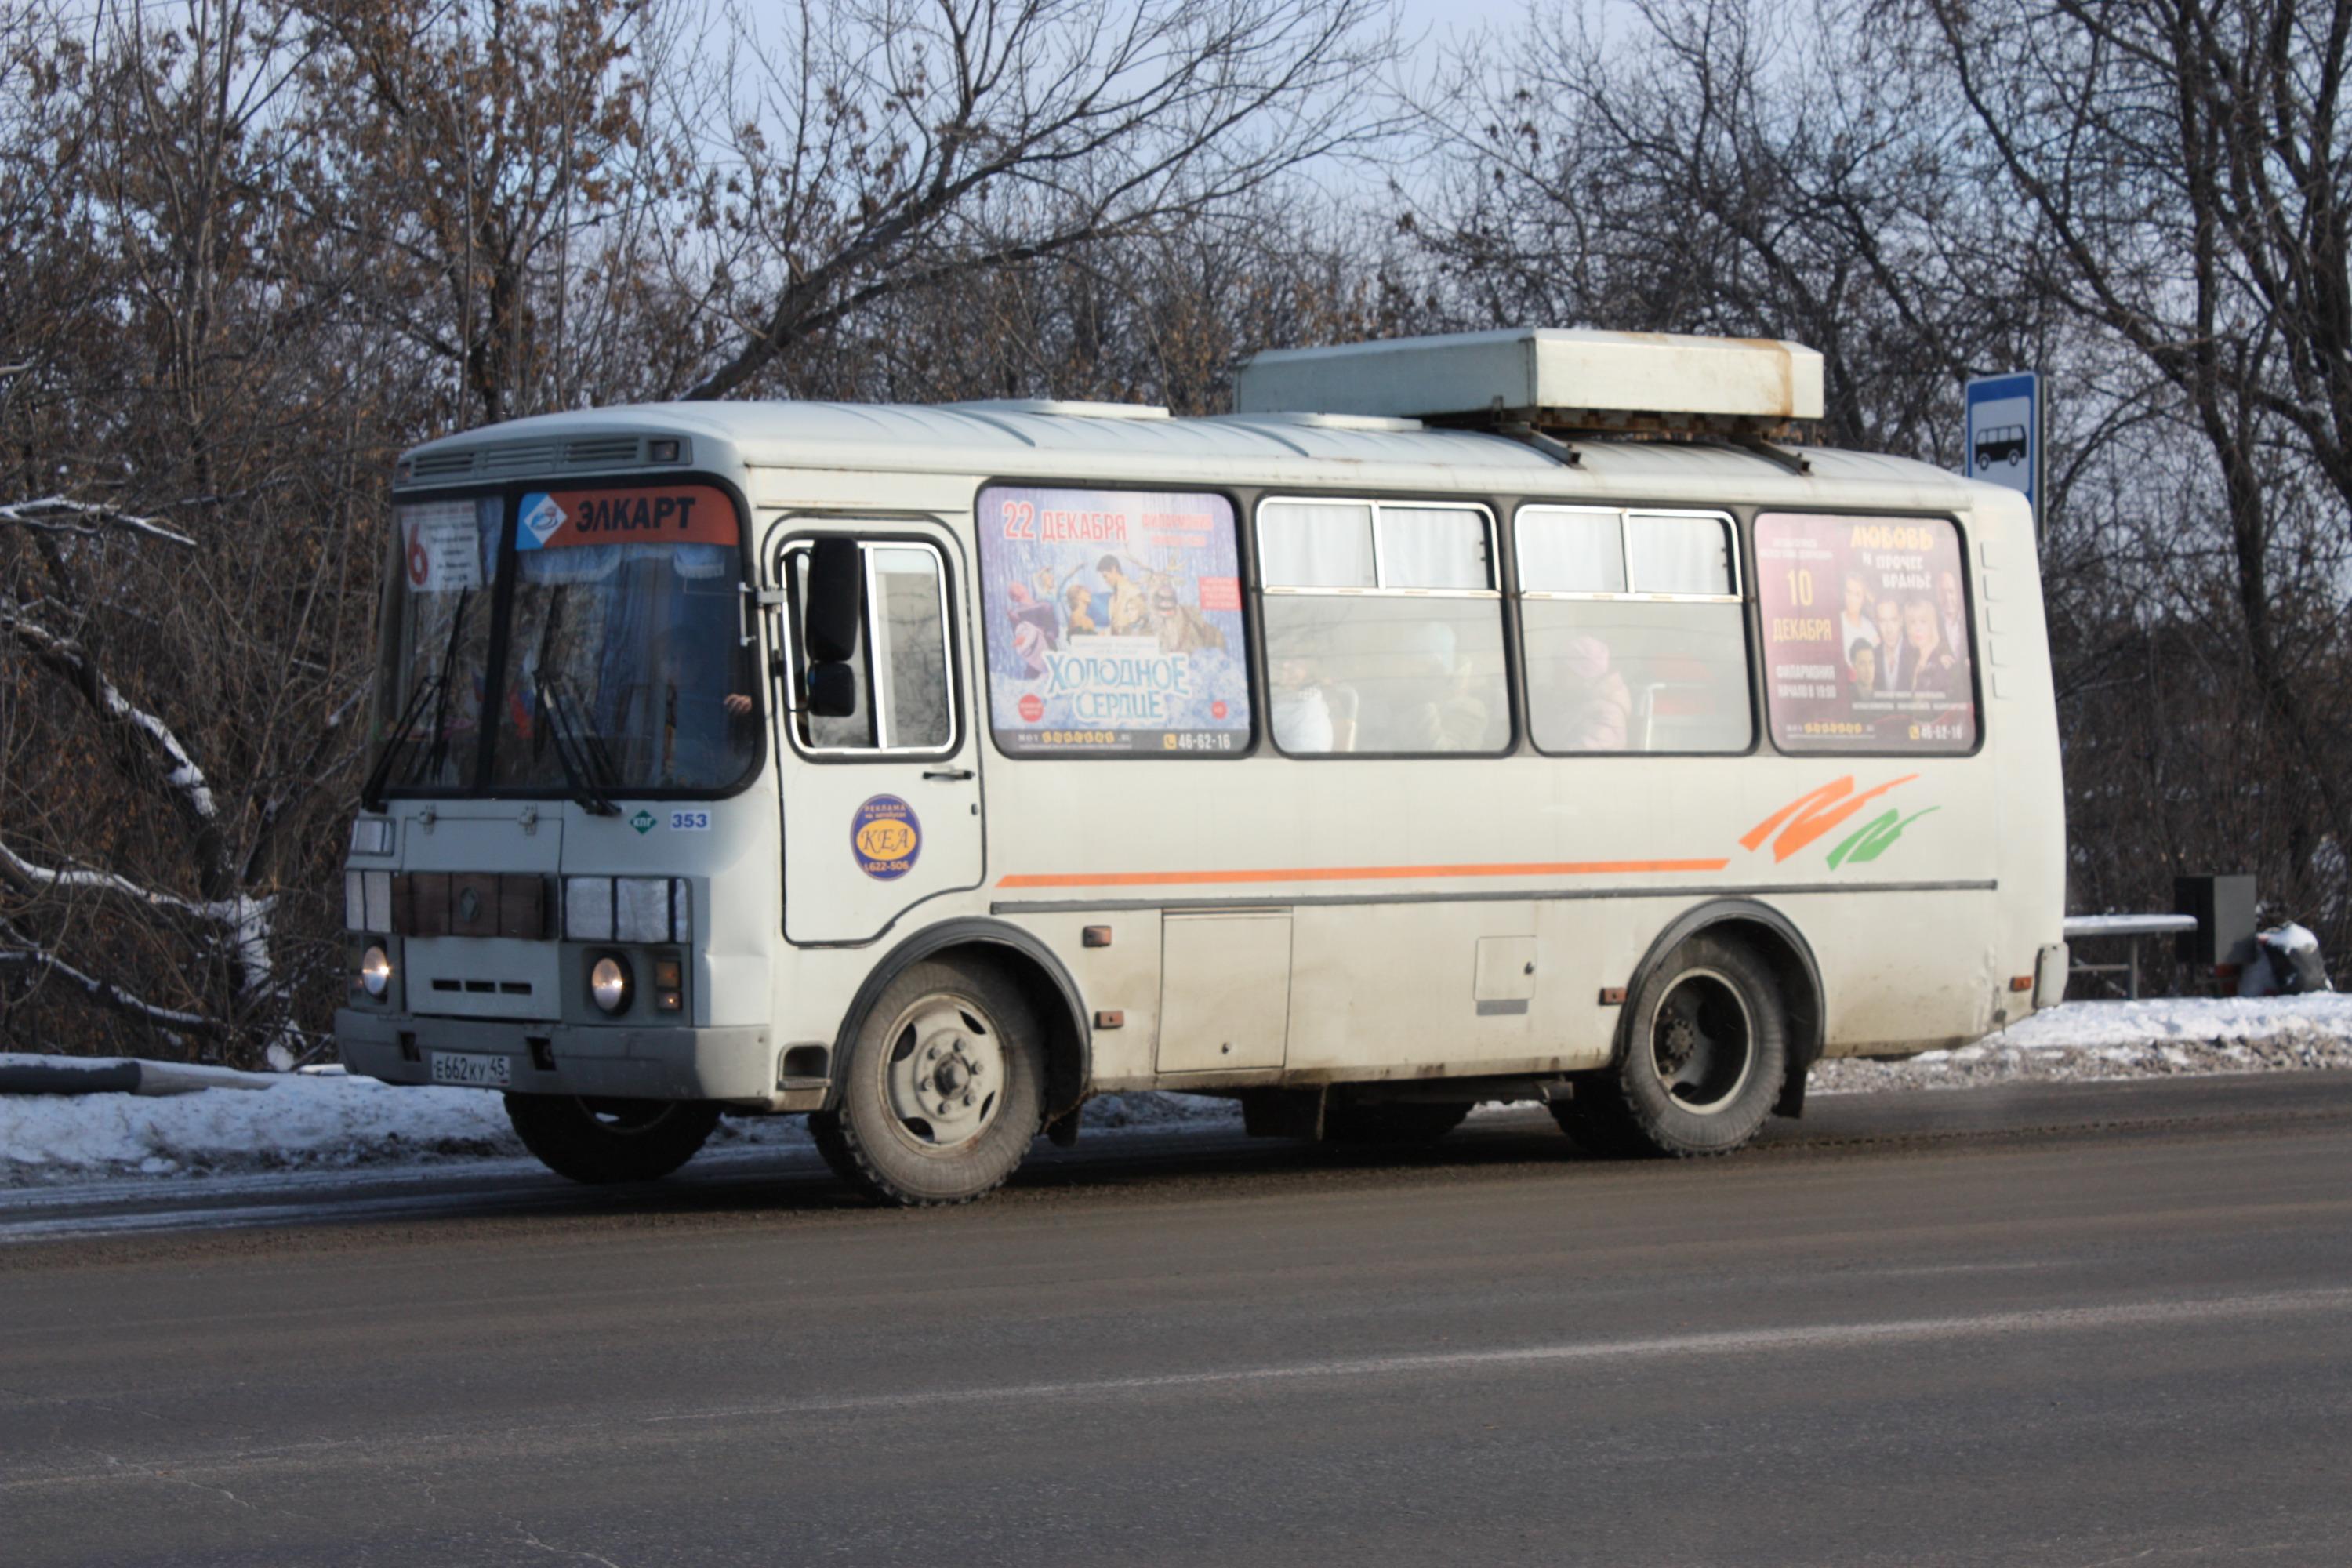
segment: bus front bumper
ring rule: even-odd
[[[340,1057],[350,1071],[399,1085],[462,1081],[519,1092],[643,1100],[717,1101],[751,1110],[816,1110],[824,1092],[780,1086],[777,1047],[766,1026],[627,1027],[415,1016],[342,1009],[334,1016]],[[464,1065],[479,1070],[436,1079],[435,1056],[480,1058]],[[505,1058],[503,1078],[488,1058]]]

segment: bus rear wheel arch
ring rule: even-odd
[[[1771,1111],[1791,1118],[1801,1116],[1808,1073],[1824,1049],[1826,1005],[1820,969],[1808,942],[1793,922],[1779,910],[1753,899],[1717,899],[1688,909],[1657,935],[1631,978],[1626,1019],[1639,1009],[1633,1005],[1646,979],[1687,942],[1703,935],[1746,947],[1768,970],[1778,987],[1788,1041],[1784,1068]],[[1629,1046],[1630,1023],[1620,1032],[1618,1059]]]
[[[1717,926],[1684,939],[1645,971],[1630,998],[1620,1048],[1611,1068],[1578,1080],[1572,1098],[1552,1108],[1564,1131],[1597,1153],[1695,1157],[1728,1153],[1750,1142],[1782,1096],[1790,1061],[1790,1014],[1780,980],[1756,943]]]

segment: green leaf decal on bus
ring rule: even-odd
[[[1848,859],[1857,863],[1872,861],[1898,839],[1910,824],[1940,808],[1927,807],[1906,817],[1899,817],[1897,811],[1890,809],[1840,842],[1830,853],[1827,864],[1833,869]]]

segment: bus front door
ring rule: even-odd
[[[774,695],[782,714],[778,752],[783,812],[785,936],[794,943],[859,942],[883,935],[906,911],[931,898],[979,886],[983,872],[978,744],[967,696],[961,617],[954,611],[961,564],[953,537],[935,523],[893,521],[886,534],[829,532],[820,519],[785,522],[768,563],[783,602]],[[861,610],[853,621],[818,609],[812,640],[811,595],[822,604],[855,594]]]

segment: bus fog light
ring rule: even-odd
[[[675,1013],[682,1010],[682,963],[677,958],[657,958],[653,962],[652,981],[655,987],[655,1005],[657,1011]]]
[[[372,944],[365,951],[360,965],[359,977],[362,986],[369,996],[381,1000],[387,994],[393,971],[392,962],[383,946]]]
[[[590,976],[590,993],[597,1006],[608,1015],[618,1015],[628,1006],[632,987],[630,973],[626,962],[617,954],[607,954],[598,958],[592,967]]]

